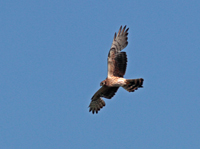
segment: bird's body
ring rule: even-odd
[[[122,31],[122,26],[121,26],[117,35],[115,33],[112,45],[110,50],[108,54],[108,74],[106,79],[100,83],[101,88],[94,94],[91,100],[92,100],[89,106],[90,108],[89,112],[90,111],[92,111],[93,115],[96,111],[97,114],[99,110],[105,106],[105,102],[104,101],[101,97],[108,98],[106,99],[111,99],[115,94],[119,88],[120,86],[130,92],[133,92],[139,88],[142,87],[143,82],[143,78],[137,79],[127,79],[123,78],[124,75],[126,70],[127,62],[127,57],[126,52],[121,52],[121,50],[125,48],[128,43],[127,38],[129,28],[127,28],[127,30],[125,25]]]
[[[105,85],[109,87],[118,87],[122,86],[126,84],[126,79],[125,79],[121,77],[117,77],[113,76],[114,77],[109,77],[107,78],[103,81],[101,82],[105,82]]]

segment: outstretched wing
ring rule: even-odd
[[[118,52],[119,52],[125,48],[128,44],[128,40],[127,42],[128,36],[127,38],[129,28],[126,29],[126,24],[122,30],[122,25],[120,28],[117,35],[116,33],[115,33],[113,41],[111,48],[112,49],[116,49],[117,51]]]
[[[105,102],[104,101],[101,97],[104,97],[110,99],[114,96],[117,91],[119,87],[112,87],[102,86],[93,96],[91,100],[92,100],[89,106],[90,110],[89,108],[89,113],[91,110],[94,115],[95,111],[97,114],[99,110],[105,106]]]
[[[118,34],[115,33],[112,45],[110,50],[108,54],[108,77],[114,76],[123,77],[125,73],[127,64],[127,57],[125,52],[119,52],[122,50],[128,45],[128,36],[127,38],[129,28],[126,29],[126,25],[122,30],[122,25],[119,30]]]

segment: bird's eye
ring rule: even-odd
[[[102,82],[101,81],[100,86],[103,86],[104,84],[104,82]]]

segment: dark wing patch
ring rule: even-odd
[[[93,95],[92,100],[95,100],[101,97],[103,97],[109,99],[110,99],[114,96],[117,91],[119,87],[113,87],[103,86]]]
[[[102,93],[102,97],[109,99],[110,99],[114,96],[117,91],[119,87],[107,87],[109,88]]]
[[[122,77],[124,76],[126,70],[127,64],[127,57],[126,52],[119,52],[121,53],[117,53],[115,57],[115,65],[114,69],[115,67],[113,75],[115,76]]]

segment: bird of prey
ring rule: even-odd
[[[105,106],[105,102],[104,101],[101,97],[108,98],[106,99],[111,99],[115,94],[121,85],[124,89],[130,92],[133,92],[139,88],[143,87],[143,83],[144,79],[143,78],[135,79],[127,79],[123,78],[124,75],[126,70],[127,62],[127,57],[126,52],[121,52],[128,44],[127,38],[129,28],[126,29],[126,26],[123,27],[121,26],[117,34],[115,33],[111,48],[108,54],[107,63],[108,67],[108,71],[107,78],[103,81],[100,84],[101,88],[95,93],[91,99],[91,102],[89,106],[89,112],[96,113],[94,112],[98,113],[98,111]]]

